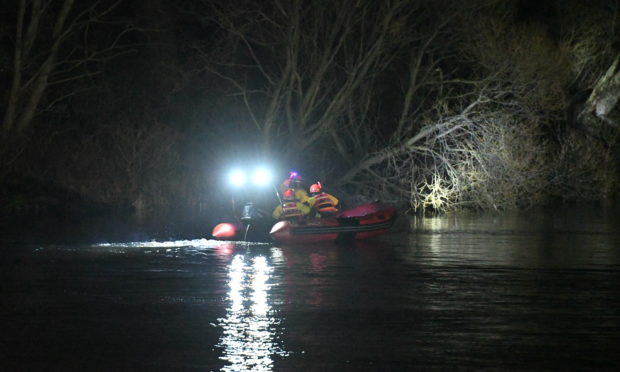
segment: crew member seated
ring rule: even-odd
[[[322,217],[333,216],[339,209],[339,200],[334,196],[323,191],[321,183],[317,182],[316,184],[311,185],[309,190],[311,196],[309,199],[309,203],[312,209],[313,214],[318,217]]]
[[[292,189],[287,189],[283,194],[283,203],[277,206],[274,210],[272,214],[273,218],[278,219],[285,220],[298,219],[310,213],[310,205],[306,202],[302,202],[295,197],[295,191]]]

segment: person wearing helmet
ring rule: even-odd
[[[283,192],[283,202],[275,208],[272,214],[273,218],[278,219],[297,219],[302,217],[306,215],[310,212],[310,207],[308,203],[301,202],[300,200],[296,198],[295,191],[289,188]]]
[[[295,197],[300,201],[309,205],[308,201],[309,197],[308,195],[302,186],[302,178],[300,174],[294,170],[289,173],[289,178],[285,179],[280,186],[280,192],[283,193],[288,189],[292,189],[295,193]]]
[[[311,185],[309,190],[311,196],[309,199],[309,203],[313,211],[317,216],[322,217],[333,215],[338,212],[339,200],[334,196],[323,191],[321,183],[318,182],[312,185]]]
[[[280,193],[284,193],[286,190],[291,188],[291,180],[288,178],[281,183],[281,184],[279,188]]]

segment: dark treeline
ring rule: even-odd
[[[262,2],[243,0],[166,1],[162,0],[82,2],[70,0],[13,0],[2,6],[0,29],[0,119],[0,207],[5,215],[29,213],[70,198],[102,206],[152,211],[176,207],[188,209],[221,208],[222,178],[227,166],[244,159],[266,159],[283,171],[295,166],[350,201],[379,198],[416,210],[501,209],[538,205],[554,200],[606,200],[618,192],[620,169],[620,127],[618,103],[620,96],[620,3],[616,1],[507,1],[503,0],[447,1],[278,0]]]

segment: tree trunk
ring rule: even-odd
[[[607,71],[596,83],[590,95],[578,116],[578,121],[586,126],[591,133],[598,136],[608,126],[620,129],[620,111],[618,105],[620,98],[620,57],[616,57],[616,59]]]

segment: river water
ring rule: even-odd
[[[400,228],[380,239],[341,246],[331,244],[293,247],[246,243],[228,243],[204,239],[112,242],[103,240],[81,244],[2,243],[0,267],[1,302],[0,365],[1,370],[65,370],[334,371],[398,371],[435,369],[550,370],[620,370],[620,215],[615,209],[571,207],[545,211],[414,218],[400,217]]]

